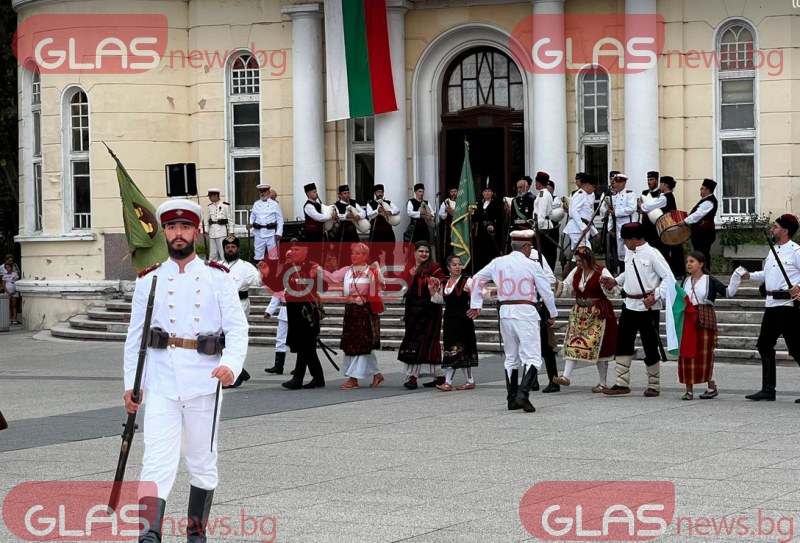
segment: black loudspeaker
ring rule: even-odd
[[[181,196],[197,196],[196,167],[195,163],[179,163],[177,164],[168,164],[165,166],[166,178],[166,192],[168,197]]]

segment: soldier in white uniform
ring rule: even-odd
[[[581,188],[575,192],[569,204],[568,214],[569,220],[563,232],[570,237],[572,252],[577,248],[580,239],[580,246],[585,246],[591,248],[590,238],[598,233],[594,225],[590,222],[593,215],[594,207],[594,198],[593,194],[597,182],[595,177],[591,175],[585,175],[583,178]],[[588,231],[585,236],[583,233],[588,227]]]
[[[276,334],[275,355],[275,362],[273,366],[265,369],[265,372],[282,376],[284,368],[287,348],[288,321],[285,298],[285,291],[281,290],[273,293],[264,314],[264,318],[267,319],[278,313],[278,326]],[[291,249],[285,253],[287,265],[290,261],[291,255]]]
[[[234,221],[232,209],[229,203],[220,200],[220,189],[211,187],[208,191],[208,197],[210,201],[207,207],[208,211],[208,220],[209,256],[210,260],[221,260],[223,252],[223,243],[225,238],[233,231]]]
[[[619,322],[615,355],[617,379],[615,385],[602,391],[608,395],[630,394],[630,367],[635,348],[636,335],[639,334],[645,354],[644,362],[647,368],[648,386],[644,393],[644,397],[657,397],[660,393],[660,383],[659,322],[662,305],[661,301],[666,299],[668,285],[675,285],[675,279],[666,261],[659,251],[650,246],[644,239],[645,233],[644,227],[640,223],[632,222],[622,226],[621,235],[625,242],[627,251],[625,271],[615,279],[610,277],[600,277],[600,283],[604,290],[611,292],[617,284],[623,288],[624,302]]]
[[[637,214],[637,197],[635,192],[626,188],[628,177],[623,173],[617,173],[612,180],[612,184],[611,188],[612,192],[610,206],[609,205],[609,196],[603,200],[599,213],[603,216],[609,215],[610,224],[609,231],[615,239],[617,250],[617,255],[621,273],[625,269],[624,265],[626,250],[621,234],[622,225],[633,222]]]
[[[186,199],[174,199],[162,204],[155,213],[163,227],[170,257],[166,262],[140,272],[133,297],[131,318],[124,350],[124,403],[129,414],[139,409],[131,397],[152,277],[158,277],[142,389],[145,403],[143,464],[140,480],[156,482],[158,496],[141,496],[144,516],[150,521],[139,541],[161,541],[161,523],[167,499],[173,486],[182,453],[191,477],[188,512],[189,524],[187,531],[189,541],[205,541],[204,527],[207,520],[218,479],[217,465],[218,407],[221,400],[218,385],[231,385],[240,373],[246,356],[248,343],[248,325],[237,296],[235,283],[222,266],[212,260],[207,266],[195,253],[194,245],[200,235],[200,224],[203,220],[202,207]]]
[[[771,229],[776,251],[791,284],[790,288],[771,250],[763,263],[763,271],[744,274],[741,278],[764,282],[767,296],[765,310],[762,320],[757,346],[762,362],[762,389],[758,392],[745,397],[754,401],[775,401],[776,371],[775,348],[777,339],[782,335],[786,343],[788,352],[799,365],[800,362],[800,286],[800,245],[790,240],[798,230],[798,218],[791,214],[784,214],[776,220]],[[798,398],[794,403],[800,403]]]
[[[252,227],[255,231],[255,250],[254,259],[261,262],[265,257],[272,261],[270,268],[277,267],[278,255],[277,246],[280,242],[283,232],[284,219],[280,205],[274,200],[270,198],[270,185],[266,184],[257,185],[261,197],[253,204],[249,219],[248,230]]]
[[[267,275],[269,271],[265,266],[260,272],[253,264],[239,258],[240,239],[230,234],[225,240],[224,247],[224,260],[219,262],[229,270],[230,276],[234,279],[242,308],[246,317],[250,314],[250,305],[249,292],[251,287],[259,287],[268,279]],[[235,388],[250,379],[250,375],[244,367],[233,385],[224,388]]]
[[[522,409],[527,412],[536,411],[525,394],[520,394],[518,382],[519,366],[523,366],[522,386],[529,391],[543,362],[540,349],[540,317],[535,304],[540,295],[550,315],[547,325],[552,326],[558,313],[550,285],[541,265],[529,258],[531,253],[533,232],[529,230],[511,232],[512,253],[494,259],[475,275],[468,316],[473,319],[479,316],[486,290],[484,284],[491,280],[497,287],[500,327],[505,354],[505,372],[507,388],[507,404],[509,410]]]

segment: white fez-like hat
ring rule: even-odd
[[[258,184],[256,188],[259,190],[271,189],[271,185],[262,183],[263,184]]]
[[[198,228],[204,216],[200,205],[190,200],[183,198],[177,198],[168,200],[160,205],[156,212],[157,219],[161,225],[173,222],[187,222],[192,224]]]
[[[530,229],[525,230],[518,230],[510,232],[510,238],[513,240],[528,240],[532,239],[535,235],[534,231]]]

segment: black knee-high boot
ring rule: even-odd
[[[506,381],[507,391],[507,404],[508,410],[516,410],[520,409],[515,400],[518,392],[518,370],[512,370],[510,377],[504,368],[504,373]]]
[[[275,361],[273,366],[265,369],[265,372],[278,375],[282,375],[284,367],[286,354],[285,352],[275,352]]]
[[[289,381],[282,383],[281,386],[290,390],[298,390],[302,388],[304,378],[306,371],[306,361],[303,353],[298,351],[295,368],[292,372],[292,377]]]
[[[762,356],[762,388],[759,392],[752,394],[746,396],[746,399],[757,401],[775,401],[776,397],[776,361],[774,356]]]
[[[531,403],[529,399],[529,393],[532,387],[534,381],[537,377],[538,371],[535,366],[531,365],[523,374],[520,386],[515,398],[515,404],[526,412],[535,412],[535,408]]]
[[[162,526],[166,503],[163,499],[152,496],[144,497],[140,500],[141,510],[141,521],[143,528],[142,532],[139,537],[139,543],[160,543],[162,539]]]
[[[191,486],[190,491],[188,509],[187,543],[206,543],[206,529],[213,498],[214,490],[206,490]]]

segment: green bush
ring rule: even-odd
[[[767,244],[767,239],[764,231],[769,229],[772,223],[771,214],[765,215],[750,214],[746,216],[729,218],[723,223],[720,231],[719,242],[722,247],[730,247],[737,251],[740,245],[763,245]]]

